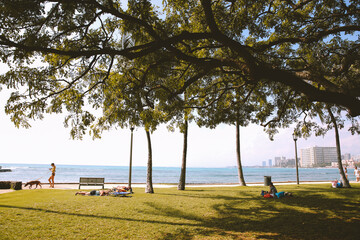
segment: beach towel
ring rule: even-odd
[[[264,197],[265,198],[273,198],[273,196],[272,195],[268,193],[269,194],[265,194]]]

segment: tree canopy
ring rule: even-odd
[[[144,120],[147,116],[158,121],[164,117],[183,113],[175,110],[186,106],[190,108],[206,108],[235,91],[252,94],[251,103],[256,104],[258,120],[266,124],[270,117],[277,121],[307,102],[322,102],[344,107],[351,116],[360,116],[360,37],[360,1],[324,0],[275,0],[271,1],[225,0],[214,1],[210,0],[191,1],[179,0],[165,0],[159,9],[148,0],[129,0],[127,6],[121,5],[122,1],[108,0],[0,0],[0,59],[10,66],[10,70],[0,78],[1,83],[8,87],[17,89],[10,98],[6,110],[16,125],[27,125],[27,118],[41,118],[44,112],[57,113],[67,110],[74,126],[79,126],[73,135],[81,135],[85,128],[94,122],[94,115],[85,107],[102,108],[109,120],[109,112],[116,106],[119,117],[112,120],[122,125],[128,122],[137,123],[142,116],[143,124],[150,122]],[[139,111],[144,107],[151,109],[151,115],[129,114],[130,110]],[[186,100],[182,97],[186,90]]]

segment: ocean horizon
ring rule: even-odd
[[[125,166],[82,165],[67,165],[57,164],[57,169],[55,179],[55,183],[78,183],[80,177],[104,177],[106,183],[127,183],[129,176],[129,167]],[[186,184],[234,184],[238,183],[238,175],[236,167],[213,168],[197,167],[190,167],[186,169]],[[42,182],[47,183],[50,175],[50,164],[31,164],[9,163],[0,163],[1,168],[7,168],[13,170],[10,172],[0,172],[0,181],[20,181],[25,182],[38,179]],[[243,172],[246,183],[257,183],[264,182],[264,176],[270,176],[273,182],[283,182],[296,181],[296,168],[259,167],[249,166],[244,166]],[[338,168],[299,168],[299,177],[300,181],[331,181],[337,179],[341,179]],[[180,167],[153,167],[153,183],[162,183],[177,184],[180,176]],[[146,183],[146,166],[133,166],[132,171],[132,183]],[[349,181],[355,180],[353,169],[348,169]]]

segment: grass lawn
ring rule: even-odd
[[[16,191],[0,195],[0,239],[154,239],[360,239],[360,184],[352,184],[352,189],[332,189],[328,183],[319,185],[303,185],[277,186],[279,191],[289,191],[294,193],[294,197],[281,199],[265,199],[260,196],[260,191],[268,187],[259,187],[189,188],[184,191],[179,191],[174,188],[167,188],[155,189],[155,194],[145,194],[143,188],[134,189],[135,193],[130,197],[74,196],[75,190],[40,189]]]

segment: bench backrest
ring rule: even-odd
[[[83,183],[104,183],[104,178],[94,178],[80,177],[80,181],[78,182]]]

